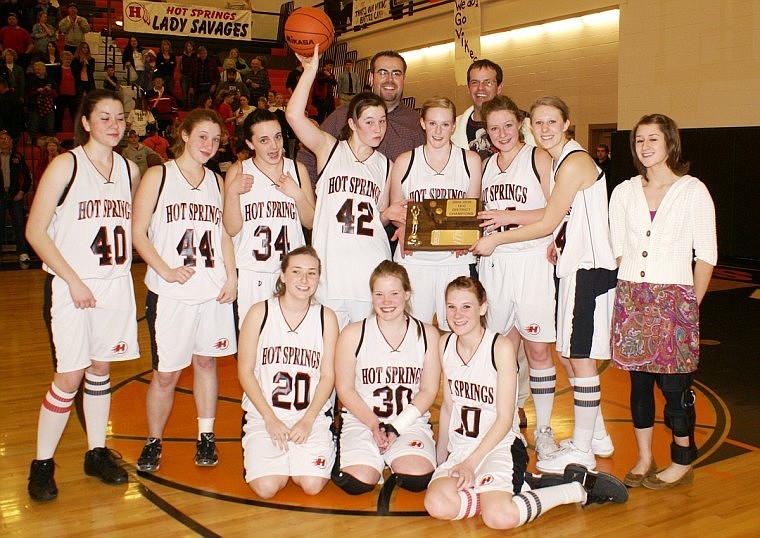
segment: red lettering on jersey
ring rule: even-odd
[[[224,350],[228,348],[229,344],[229,340],[226,338],[220,338],[214,345],[215,348],[220,350]]]
[[[536,324],[531,324],[525,329],[528,334],[534,335],[538,335],[540,332],[540,325]]]
[[[320,456],[313,461],[313,464],[317,467],[321,469],[324,469],[326,465],[326,460],[324,457]]]
[[[414,448],[418,448],[420,449],[424,447],[424,445],[421,441],[417,440],[414,440],[409,443],[410,448],[411,447]]]
[[[121,354],[125,353],[127,349],[127,345],[124,341],[119,341],[112,349],[112,353],[117,354]]]

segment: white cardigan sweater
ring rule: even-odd
[[[717,243],[714,205],[706,186],[696,178],[686,175],[677,180],[670,188],[664,197],[653,221],[650,217],[649,209],[644,195],[641,176],[634,177],[616,187],[611,197],[609,214],[613,252],[616,258],[621,258],[618,278],[625,281],[668,284],[693,285],[692,256],[714,266],[717,262]]]

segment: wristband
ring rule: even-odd
[[[421,417],[421,414],[415,405],[410,404],[399,414],[396,417],[390,424],[394,429],[402,434],[407,430]]]

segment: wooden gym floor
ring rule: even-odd
[[[216,429],[221,462],[216,468],[198,469],[192,464],[196,426],[190,373],[182,375],[174,409],[167,428],[161,469],[155,474],[136,473],[134,466],[145,437],[144,396],[151,377],[148,332],[144,320],[139,323],[141,359],[113,365],[112,377],[113,394],[109,445],[122,453],[130,474],[129,485],[107,486],[81,472],[86,443],[81,412],[73,413],[56,454],[58,499],[44,504],[29,500],[26,489],[29,464],[35,454],[37,416],[41,400],[53,376],[47,335],[41,316],[43,271],[0,271],[0,335],[4,344],[4,366],[0,384],[4,427],[0,435],[0,534],[7,536],[132,535],[145,534],[239,536],[265,532],[267,536],[330,536],[342,534],[356,538],[392,534],[399,536],[495,536],[504,534],[485,528],[479,518],[460,522],[439,522],[423,514],[422,495],[395,490],[387,504],[378,501],[379,489],[358,498],[347,496],[329,484],[319,496],[307,497],[291,485],[269,502],[259,501],[243,481],[240,441],[240,394],[233,357],[219,360],[220,392]],[[551,533],[573,536],[654,536],[697,534],[731,536],[759,535],[760,511],[755,492],[760,474],[760,399],[756,381],[760,373],[758,324],[760,301],[750,296],[760,294],[754,284],[715,279],[702,307],[702,362],[696,379],[699,452],[695,484],[663,492],[632,489],[628,503],[620,505],[560,507],[512,533],[531,538]],[[628,405],[628,382],[626,374],[608,367],[602,372],[603,412],[617,450],[612,458],[598,461],[598,468],[622,478],[636,458]],[[553,423],[559,439],[572,433],[572,395],[560,371]],[[662,399],[658,399],[655,457],[663,466],[668,460],[668,433],[661,421]],[[133,266],[139,313],[145,296],[143,263]],[[530,401],[527,408],[530,425],[533,418]],[[531,425],[525,435],[532,442]]]

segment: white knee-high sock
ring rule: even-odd
[[[83,405],[89,450],[105,446],[107,425],[110,412],[111,394],[110,375],[99,376],[86,371],[85,376],[83,396]]]
[[[550,422],[552,414],[556,383],[556,369],[553,365],[551,368],[540,370],[530,369],[530,386],[533,397],[536,419],[536,429],[537,431],[546,426],[550,426]]]
[[[518,527],[535,519],[544,513],[551,509],[561,505],[581,502],[585,502],[587,495],[582,485],[576,482],[567,484],[563,484],[551,487],[537,489],[523,492],[514,496],[512,501],[517,507],[519,514],[519,520]]]
[[[43,460],[52,458],[67,423],[76,392],[68,393],[60,389],[53,383],[43,399],[38,420],[37,447],[36,459]]]
[[[579,377],[574,377],[574,410],[575,418],[573,438],[573,442],[578,449],[588,452],[590,449],[594,431],[594,427],[600,404],[601,392],[599,375],[581,378]]]
[[[596,439],[603,439],[607,434],[602,409],[600,404],[595,421],[593,437]],[[574,387],[574,378],[568,378],[569,384]]]

